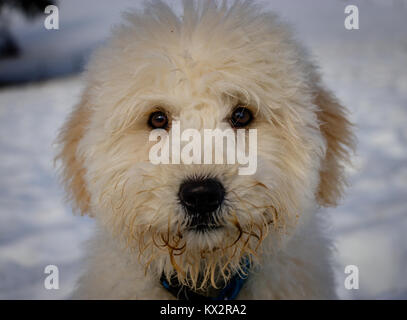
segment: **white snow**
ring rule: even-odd
[[[315,56],[321,67],[326,83],[352,112],[352,119],[357,127],[358,149],[353,168],[349,168],[351,186],[341,206],[325,211],[333,220],[332,233],[337,240],[336,269],[338,292],[342,298],[353,299],[375,298],[382,299],[407,299],[407,213],[407,55],[407,1],[352,1],[359,6],[360,30],[348,31],[343,26],[345,2],[341,1],[302,1],[272,1],[271,7],[296,26],[299,37]],[[64,204],[62,189],[58,183],[52,161],[54,152],[52,145],[58,129],[79,97],[83,84],[80,77],[76,76],[36,84],[0,88],[0,299],[59,299],[69,297],[80,269],[80,262],[83,257],[82,244],[92,233],[93,221],[85,217],[72,216],[70,207]],[[64,19],[58,34],[50,40],[46,31],[41,30],[42,22],[27,30],[24,23],[16,21],[16,31],[21,39],[28,39],[25,49],[39,53],[24,56],[22,65],[15,62],[7,68],[0,67],[0,76],[15,70],[15,76],[37,66],[44,51],[53,46],[48,41],[55,40],[53,58],[46,63],[50,72],[72,62],[74,56],[83,56],[107,37],[111,23],[118,21],[120,11],[130,6],[130,1],[114,2],[88,0],[84,3],[76,0],[61,2],[60,12]],[[60,290],[45,290],[43,284],[45,278],[44,267],[50,264],[58,265],[60,273]],[[345,278],[344,269],[346,265],[358,265],[360,274],[359,290],[345,290],[343,283]]]

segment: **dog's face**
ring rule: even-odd
[[[241,4],[225,9],[208,3],[206,9],[201,10],[186,6],[182,20],[178,18],[163,4],[152,6],[146,15],[130,15],[128,25],[116,30],[110,44],[96,54],[89,68],[88,85],[81,102],[65,126],[60,137],[64,179],[71,197],[78,208],[96,217],[106,229],[136,252],[145,266],[156,272],[170,274],[175,270],[180,281],[194,286],[217,282],[216,276],[227,278],[239,268],[242,258],[249,257],[254,263],[264,250],[277,247],[294,232],[304,215],[318,204],[333,205],[340,194],[343,186],[343,171],[340,162],[347,158],[347,148],[351,143],[351,134],[343,109],[328,92],[322,89],[318,75],[304,53],[291,38],[285,27],[269,14],[258,14],[256,8]],[[257,129],[257,171],[251,175],[238,175],[238,165],[228,164],[152,164],[148,155],[154,143],[148,140],[153,129],[167,130],[171,135],[175,121],[179,121],[182,129],[238,129]]]

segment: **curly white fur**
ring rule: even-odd
[[[59,139],[61,150],[58,156],[62,163],[62,178],[75,208],[96,218],[98,230],[88,249],[89,260],[74,298],[173,299],[158,281],[163,271],[168,277],[176,270],[179,281],[196,289],[216,285],[219,278],[227,279],[238,270],[242,257],[250,257],[252,264],[249,278],[238,298],[252,299],[335,298],[334,282],[330,265],[331,242],[323,235],[323,218],[317,213],[319,205],[334,205],[342,193],[344,182],[342,162],[347,160],[352,137],[344,109],[322,85],[315,67],[302,47],[294,40],[288,27],[272,14],[249,2],[184,1],[183,14],[179,17],[167,4],[154,0],[144,11],[125,14],[127,23],[115,29],[108,45],[96,52],[89,66],[86,89],[81,102],[75,109],[62,130]],[[154,165],[149,162],[148,115],[159,106],[184,128],[224,128],[229,125],[225,120],[237,103],[247,105],[256,116],[250,127],[258,130],[258,170],[254,176],[238,176],[236,165]],[[191,176],[217,177],[226,188],[226,200],[220,216],[224,228],[204,233],[190,232],[185,227],[185,215],[176,198],[180,183]]]

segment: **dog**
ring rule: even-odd
[[[96,218],[96,235],[88,242],[86,266],[73,295],[73,299],[186,299],[190,300],[257,299],[336,299],[332,262],[332,242],[325,232],[326,221],[319,207],[336,206],[346,187],[345,167],[355,144],[348,112],[323,84],[316,65],[308,53],[294,37],[290,28],[275,15],[258,5],[247,1],[223,2],[204,1],[183,1],[181,14],[165,2],[156,1],[146,4],[144,10],[125,13],[125,23],[113,29],[111,39],[92,56],[86,71],[86,85],[81,100],[65,123],[58,136],[60,172],[68,197],[75,210]],[[153,143],[148,136],[155,129],[170,133],[176,121],[183,130],[189,128],[198,130],[222,128],[257,132],[257,171],[250,175],[239,175],[237,164],[152,164],[149,157]]]

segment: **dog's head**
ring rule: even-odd
[[[347,159],[352,137],[344,109],[330,92],[323,88],[318,74],[304,50],[293,40],[287,27],[274,16],[250,4],[238,2],[230,6],[216,5],[213,1],[201,2],[197,5],[186,0],[181,18],[162,2],[155,2],[142,13],[133,13],[127,16],[127,24],[115,30],[108,46],[98,51],[89,65],[88,84],[81,102],[73,112],[60,134],[62,171],[65,186],[76,208],[97,218],[105,228],[137,253],[145,266],[159,273],[164,271],[168,276],[175,270],[180,281],[193,286],[216,282],[218,276],[227,278],[237,270],[243,257],[249,257],[254,262],[266,248],[276,247],[295,230],[303,215],[317,205],[335,205],[344,188],[343,161]],[[153,129],[165,130],[172,134],[174,122],[179,122],[182,130],[192,128],[201,132],[205,129],[257,129],[257,171],[251,175],[239,175],[237,164],[152,164],[149,157],[152,146],[149,136]]]

